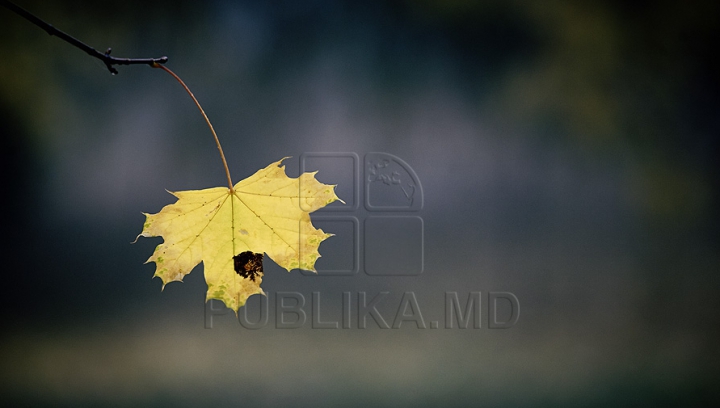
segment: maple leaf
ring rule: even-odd
[[[181,281],[198,263],[203,262],[208,289],[206,299],[217,299],[236,312],[246,301],[249,296],[263,292],[260,286],[262,279],[262,253],[266,254],[276,263],[289,271],[298,268],[315,272],[314,263],[320,256],[318,249],[321,242],[331,236],[312,225],[309,213],[339,199],[334,192],[334,186],[320,183],[314,176],[316,172],[304,173],[297,178],[289,178],[282,163],[285,158],[260,170],[250,177],[235,184],[233,188],[221,187],[170,193],[178,198],[177,202],[166,206],[158,214],[146,214],[146,221],[141,236],[148,237],[162,236],[165,241],[156,248],[147,262],[156,262],[155,277],[161,277],[164,286],[173,281]]]

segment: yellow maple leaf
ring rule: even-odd
[[[239,270],[234,258],[247,251],[260,254],[265,253],[276,263],[289,271],[298,268],[315,272],[314,263],[320,256],[318,249],[321,242],[332,235],[315,228],[308,214],[338,199],[334,191],[335,186],[323,184],[315,179],[315,172],[302,174],[299,178],[288,178],[281,159],[236,184],[232,188],[222,187],[170,193],[178,198],[178,202],[165,206],[158,214],[145,214],[147,218],[140,236],[149,237],[163,236],[164,240],[146,262],[156,262],[155,277],[160,277],[164,285],[173,281],[181,281],[198,263],[203,262],[208,289],[206,299],[217,299],[236,312],[251,295],[261,293],[262,272],[256,275]]]

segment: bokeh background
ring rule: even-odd
[[[156,212],[173,201],[167,191],[224,186],[224,173],[209,131],[186,93],[166,73],[143,66],[119,67],[120,75],[111,76],[103,64],[0,7],[0,164],[2,168],[2,283],[0,287],[0,404],[20,406],[333,406],[703,406],[718,402],[720,319],[719,187],[720,83],[712,49],[719,43],[719,2],[544,2],[451,0],[283,1],[48,2],[17,0],[18,4],[100,50],[112,46],[115,57],[170,57],[168,66],[181,76],[199,98],[219,134],[236,181],[287,155],[288,174],[297,175],[301,154],[313,152],[386,152],[402,158],[415,170],[424,190],[424,268],[421,276],[379,277],[359,273],[348,277],[307,276],[266,262],[265,291],[320,292],[328,302],[328,316],[336,312],[342,291],[392,292],[382,311],[391,320],[402,292],[414,291],[427,321],[443,319],[444,291],[457,291],[464,301],[469,291],[509,291],[521,301],[520,319],[511,330],[487,329],[422,330],[409,323],[398,330],[381,330],[371,321],[366,329],[327,330],[273,328],[246,330],[229,314],[215,317],[213,329],[205,329],[203,267],[161,291],[152,266],[143,264],[161,239],[143,239],[131,246],[143,223],[143,212]],[[332,246],[352,238],[339,234],[319,249],[332,261]],[[321,182],[338,183],[333,172],[320,173]]]

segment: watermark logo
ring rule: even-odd
[[[353,239],[343,241],[343,248],[333,248],[337,263],[327,262],[316,267],[319,276],[333,275],[337,276],[357,274],[361,269],[365,274],[375,276],[409,276],[420,275],[424,269],[424,224],[420,213],[424,203],[423,189],[418,177],[412,168],[399,157],[386,153],[367,153],[361,161],[357,153],[305,153],[300,158],[300,172],[319,170],[319,174],[331,174],[338,184],[336,191],[346,204],[336,202],[313,213],[313,223],[324,230],[339,231]],[[303,271],[307,275],[316,275],[311,272]]]
[[[508,292],[489,292],[484,307],[482,292],[476,291],[463,296],[455,292],[444,292],[444,311],[440,318],[432,319],[430,315],[437,316],[436,309],[428,313],[426,308],[422,308],[415,292],[410,291],[394,295],[390,292],[369,293],[362,291],[356,293],[342,292],[341,296],[323,296],[321,292],[313,292],[309,296],[299,292],[269,292],[264,296],[254,296],[238,313],[238,322],[246,329],[254,330],[272,327],[278,329],[298,329],[304,327],[315,329],[366,329],[371,326],[382,329],[399,329],[406,327],[421,329],[479,329],[485,326],[491,329],[506,329],[514,326],[519,318],[520,306],[517,296]],[[222,302],[212,299],[205,303],[205,328],[212,329],[215,318],[229,314],[230,310],[223,306]]]
[[[420,280],[425,269],[425,226],[422,212],[425,198],[421,180],[409,164],[397,156],[387,153],[367,153],[362,158],[356,153],[327,153],[317,152],[300,155],[299,173],[318,171],[317,177],[323,183],[336,185],[336,193],[346,204],[336,201],[314,212],[311,217],[315,227],[336,235],[321,244],[322,256],[315,265],[317,272],[301,271],[307,277],[352,277],[354,282],[370,280],[375,286],[383,278],[413,277]],[[423,299],[415,291],[397,292],[397,283],[393,292],[381,290],[375,293],[362,291],[350,292],[337,289],[335,293],[320,292],[304,293],[292,291],[266,292],[267,296],[252,296],[238,312],[239,324],[248,329],[268,328],[289,329],[305,327],[316,329],[365,329],[369,327],[384,329],[411,327],[422,329],[482,328],[501,329],[513,327],[519,318],[519,301],[514,294],[507,292],[488,292],[484,298],[479,290],[460,295],[456,292],[439,293],[433,301]],[[220,302],[212,300],[205,303],[205,327],[212,328],[214,319],[230,312]]]

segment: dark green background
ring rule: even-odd
[[[119,67],[120,75],[111,76],[103,64],[0,7],[0,127],[2,179],[2,263],[0,355],[0,402],[38,406],[356,405],[365,406],[699,406],[718,402],[719,281],[718,138],[720,131],[718,67],[710,62],[718,41],[719,5],[715,2],[548,2],[435,0],[342,2],[318,1],[18,2],[21,6],[100,50],[112,46],[115,57],[170,57],[168,66],[184,78],[201,102],[219,134],[236,181],[287,155],[288,173],[297,175],[301,153],[319,152],[388,152],[411,164],[424,187],[425,271],[416,277],[309,277],[266,263],[265,291],[319,292],[338,308],[341,291],[391,292],[395,296],[385,310],[391,318],[402,292],[415,291],[428,321],[443,317],[443,292],[510,291],[521,301],[521,318],[511,330],[422,330],[406,324],[400,330],[360,329],[339,330],[277,329],[246,330],[229,315],[216,317],[213,330],[204,329],[204,285],[201,268],[161,292],[152,265],[142,265],[160,239],[143,239],[131,246],[143,223],[142,212],[156,212],[174,200],[164,191],[224,186],[224,175],[211,135],[185,92],[166,73],[143,66]],[[320,173],[319,180],[334,184],[333,174]]]

